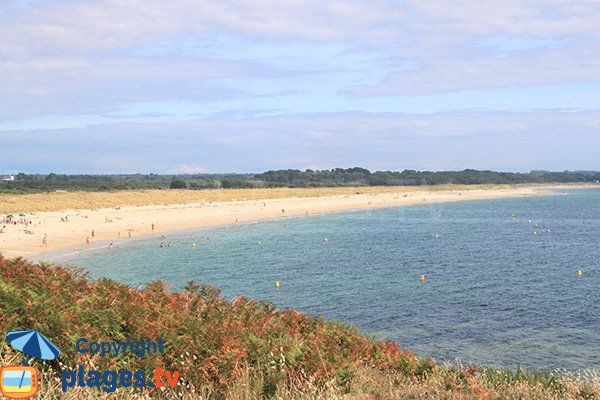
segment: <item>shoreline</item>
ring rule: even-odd
[[[318,197],[275,198],[175,204],[150,205],[40,212],[29,214],[24,217],[32,222],[27,227],[23,224],[5,226],[0,236],[0,253],[5,257],[23,257],[30,260],[42,260],[45,256],[56,255],[60,252],[81,251],[86,248],[92,249],[114,243],[145,238],[177,231],[232,225],[300,216],[374,208],[391,207],[458,201],[487,200],[504,198],[527,197],[551,194],[553,189],[591,187],[587,186],[543,185],[545,186],[501,187],[497,186],[453,189],[446,187],[439,189],[428,187],[421,190],[399,187],[395,190],[382,193],[342,194]],[[48,238],[46,247],[41,243],[45,233]],[[33,234],[27,234],[24,230],[30,230]],[[90,239],[90,244],[86,245],[86,238]],[[60,222],[66,218],[69,222]]]

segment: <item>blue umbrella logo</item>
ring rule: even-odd
[[[42,334],[34,330],[25,330],[23,331],[11,331],[6,334],[7,340],[11,345],[13,347],[30,357],[47,360],[55,360],[60,354],[60,350]],[[26,357],[23,364],[28,365],[28,359]]]
[[[0,390],[5,397],[18,399],[34,396],[37,392],[38,388],[37,383],[37,372],[35,368],[28,366],[28,362],[29,358],[37,358],[47,360],[52,360],[57,358],[60,354],[60,350],[43,335],[35,330],[25,330],[7,332],[6,337],[11,346],[25,354],[22,367],[12,366],[4,367],[0,369]]]

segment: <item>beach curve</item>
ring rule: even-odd
[[[79,251],[98,243],[114,243],[177,231],[205,227],[249,222],[286,217],[359,209],[402,206],[444,202],[493,199],[545,195],[558,186],[504,186],[482,185],[470,188],[446,186],[440,187],[388,187],[383,190],[371,190],[364,192],[364,188],[346,188],[345,194],[335,194],[316,197],[302,197],[303,192],[298,197],[268,198],[273,193],[265,192],[264,198],[260,198],[260,193],[253,193],[254,199],[222,201],[202,201],[174,204],[131,205],[99,208],[104,204],[98,204],[98,208],[86,208],[55,211],[30,212],[19,218],[31,223],[4,224],[0,236],[0,251],[4,256],[43,259],[44,254],[62,250]],[[112,193],[105,193],[109,198]],[[271,189],[260,189],[267,192]]]

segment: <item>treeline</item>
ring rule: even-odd
[[[33,192],[45,192],[61,190],[70,191],[103,191],[126,190],[155,189],[184,188],[197,189],[222,188],[226,176],[221,174],[193,175],[176,175],[142,174],[94,175],[71,175],[50,173],[49,175],[20,173],[14,176],[14,180],[6,180],[0,181],[0,192],[28,193]],[[235,174],[236,179],[245,181],[249,179],[249,175]]]
[[[521,173],[486,171],[468,169],[461,171],[417,171],[413,170],[395,171],[380,171],[372,172],[363,168],[356,167],[347,169],[339,168],[328,170],[273,170],[257,174],[211,174],[177,175],[142,174],[102,175],[68,175],[51,173],[47,175],[18,173],[13,180],[0,181],[0,192],[26,193],[62,190],[71,191],[83,190],[90,191],[104,191],[134,189],[187,189],[236,188],[293,187],[376,186],[414,186],[444,184],[510,184],[533,183],[590,183],[600,181],[600,171],[565,171],[561,172],[541,171],[532,171],[528,173]]]
[[[266,182],[271,186],[289,186],[293,187],[318,186],[409,186],[445,184],[503,184],[538,183],[596,182],[600,179],[600,172],[594,171],[559,172],[541,171],[532,171],[528,173],[518,173],[487,171],[483,171],[468,169],[461,171],[438,171],[440,172],[407,170],[401,172],[395,171],[377,171],[372,173],[366,169],[357,167],[346,169],[338,168],[330,170],[313,171],[286,170],[269,171],[253,176],[257,179]]]

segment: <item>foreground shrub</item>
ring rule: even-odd
[[[413,353],[402,351],[396,343],[375,341],[362,335],[350,326],[309,317],[294,310],[279,310],[273,305],[238,297],[230,301],[221,299],[219,289],[190,282],[184,292],[171,292],[165,281],[156,281],[139,290],[109,279],[90,280],[82,270],[71,267],[63,267],[42,263],[34,265],[22,259],[5,259],[0,256],[0,331],[32,329],[42,332],[63,351],[59,361],[67,366],[94,365],[97,370],[111,369],[152,370],[157,366],[171,370],[179,370],[185,386],[190,383],[215,393],[222,393],[237,380],[248,375],[261,375],[262,395],[273,396],[284,382],[308,382],[317,388],[332,382],[340,388],[348,387],[352,374],[362,366],[400,372],[415,379],[427,373],[434,365],[419,363]],[[126,355],[116,358],[76,353],[75,344],[80,337],[94,341],[138,341],[161,338],[165,344],[165,354],[151,354],[141,357]]]
[[[279,310],[273,305],[238,297],[230,301],[223,300],[218,289],[190,282],[182,292],[171,292],[165,282],[156,281],[139,290],[108,279],[90,280],[81,269],[43,264],[31,264],[21,258],[5,260],[0,254],[0,331],[34,329],[43,333],[63,351],[58,361],[33,361],[41,374],[41,391],[38,398],[76,400],[107,399],[242,399],[273,398],[290,400],[319,399],[441,399],[481,400],[502,399],[555,400],[600,399],[600,374],[593,369],[578,373],[494,369],[485,367],[454,365],[437,365],[429,359],[420,359],[391,342],[379,342],[360,334],[353,326],[309,317],[291,309]],[[98,370],[153,370],[156,366],[181,372],[181,379],[174,389],[118,389],[115,393],[107,394],[96,388],[72,388],[65,394],[61,391],[60,374],[61,369],[72,369],[77,365]],[[125,355],[118,358],[76,353],[75,342],[81,337],[96,341],[133,341],[162,338],[165,343],[165,354],[151,354],[144,357]],[[20,365],[21,355],[2,340],[0,344],[0,365]]]

